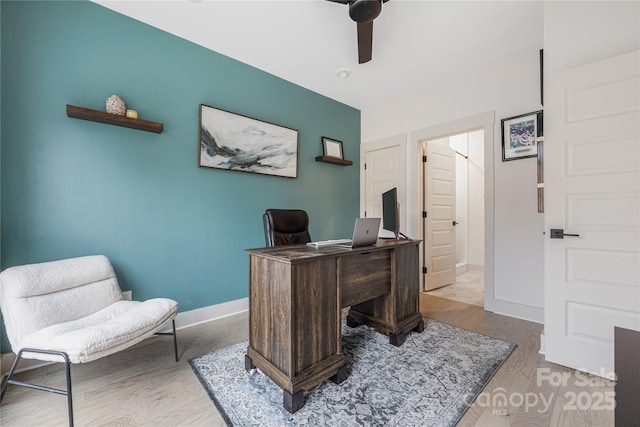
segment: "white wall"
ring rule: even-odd
[[[395,134],[408,133],[495,110],[494,139],[484,144],[491,144],[493,170],[486,172],[494,179],[488,184],[493,186],[494,193],[491,201],[494,213],[493,254],[485,254],[487,262],[491,262],[495,273],[486,277],[489,293],[486,297],[485,309],[538,322],[543,321],[543,216],[537,213],[536,162],[534,158],[502,162],[500,119],[534,111],[541,110],[539,91],[539,49],[543,46],[537,45],[490,64],[465,72],[401,97],[386,102],[382,105],[362,111],[362,138],[364,143]],[[416,213],[409,218],[409,234],[418,235],[418,184],[414,195],[408,194],[407,207]],[[418,153],[417,147],[408,147],[407,183],[418,183],[419,177],[416,165]]]
[[[636,1],[544,1],[544,62],[545,74],[551,74],[603,59],[633,51],[638,49],[640,45],[639,25],[640,21],[640,2]]]
[[[469,270],[484,270],[484,243],[485,245],[484,226],[485,221],[484,212],[485,197],[484,190],[485,185],[484,180],[484,135],[483,131],[476,131],[468,134],[468,164],[469,186],[468,184],[469,197],[468,201],[469,207],[469,214],[468,259]]]
[[[455,220],[457,224],[455,227],[456,251],[456,266],[461,265],[467,266],[468,262],[469,206],[468,207],[469,193],[468,159],[457,153],[455,159],[455,198],[456,202],[455,211]],[[448,138],[448,145],[454,150],[467,156],[468,150],[468,134],[464,133]]]

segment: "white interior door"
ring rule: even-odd
[[[426,144],[426,158],[424,178],[426,222],[424,239],[425,245],[425,265],[427,269],[426,275],[425,290],[431,290],[455,282],[456,270],[456,251],[454,223],[455,217],[455,152],[447,145],[442,145],[432,142]]]
[[[404,180],[404,171],[402,167],[404,160],[405,150],[404,146],[396,145],[365,152],[365,216],[382,218],[382,193],[394,187],[398,188],[398,200],[400,204],[400,209],[401,215],[404,208],[403,203],[405,191]],[[380,229],[380,237],[394,237],[393,233]],[[398,225],[402,230],[402,224]]]
[[[639,73],[640,55],[637,51],[547,76],[545,80],[545,118],[544,122],[545,148],[545,328],[545,348],[547,360],[576,369],[610,377],[614,371],[614,326],[640,330],[640,208],[639,199],[640,141],[639,137],[640,85]],[[551,238],[550,228],[563,229],[565,233],[580,235]]]

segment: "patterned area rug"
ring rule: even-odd
[[[425,319],[426,327],[423,333],[412,332],[401,347],[390,346],[387,337],[366,326],[355,328],[343,327],[342,347],[345,354],[349,377],[339,385],[327,380],[306,394],[304,407],[292,415],[282,407],[282,390],[256,368],[250,374],[243,368],[248,341],[212,352],[189,361],[194,372],[228,425],[245,426],[454,426],[514,349],[516,345],[430,319]]]

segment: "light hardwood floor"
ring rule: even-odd
[[[154,337],[130,349],[91,363],[72,366],[75,426],[220,426],[224,423],[187,363],[189,359],[248,338],[248,315],[244,313],[178,331],[180,362],[174,362],[171,337]],[[477,306],[422,294],[421,307],[425,316],[518,344],[517,348],[460,421],[459,426],[613,426],[613,410],[584,410],[588,399],[591,407],[600,393],[613,392],[612,385],[601,386],[593,376],[588,384],[572,370],[545,362],[543,356],[538,353],[541,325],[490,313]],[[0,426],[67,426],[66,398],[62,396],[10,386],[0,409]],[[64,387],[64,369],[60,363],[22,373],[16,378],[59,388]],[[507,407],[492,403],[501,395],[506,397]],[[564,373],[566,386],[559,380]]]
[[[595,426],[602,427],[614,425],[614,410],[612,406],[614,387],[609,382],[593,376],[588,376],[562,366],[546,362],[543,355],[539,353],[542,325],[535,323],[487,312],[478,306],[422,294],[420,306],[425,316],[470,330],[514,343],[518,346],[489,383],[460,421],[457,427],[470,426],[564,426]],[[610,399],[609,404],[603,399]]]
[[[476,305],[482,307],[484,306],[484,272],[469,271],[456,276],[456,281],[452,284],[441,287],[427,292],[428,295],[449,299]]]

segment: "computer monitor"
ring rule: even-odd
[[[383,227],[383,229],[393,232],[397,240],[399,236],[398,204],[397,201],[397,188],[394,187],[382,194]]]

